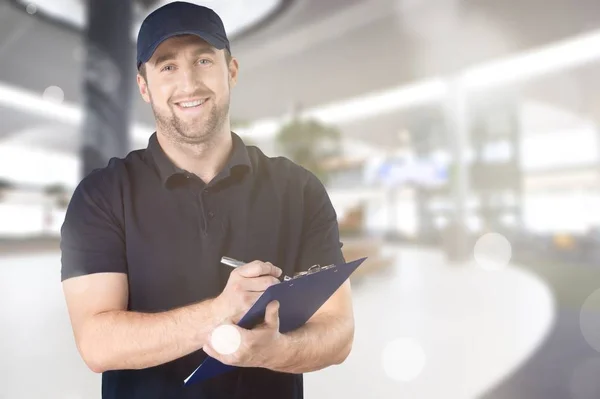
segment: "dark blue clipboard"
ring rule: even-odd
[[[272,286],[267,289],[238,323],[241,328],[250,329],[263,321],[267,304],[275,300],[279,302],[280,333],[284,333],[295,330],[305,324],[367,258],[366,257],[354,261],[324,269],[314,273],[298,277]],[[183,384],[188,385],[209,379],[235,369],[235,366],[226,365],[211,357],[207,357],[185,380]]]

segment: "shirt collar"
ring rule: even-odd
[[[157,134],[155,131],[149,138],[147,150],[150,154],[155,163],[163,185],[166,186],[170,180],[176,176],[184,177],[191,174],[191,173],[175,165],[168,157],[160,145],[157,138]],[[227,163],[221,172],[213,179],[217,181],[230,176],[234,170],[240,169],[252,171],[252,164],[245,144],[241,138],[233,132],[231,132],[233,145],[233,150]]]

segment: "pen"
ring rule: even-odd
[[[236,268],[245,264],[245,262],[234,259],[229,257],[223,256],[221,259],[221,263],[231,267]],[[291,280],[291,277],[290,277],[283,275],[282,277],[284,282],[285,281]]]
[[[244,262],[228,257],[223,256],[221,259],[221,263],[236,268],[245,264]]]

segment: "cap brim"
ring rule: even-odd
[[[160,44],[166,40],[172,37],[182,35],[190,34],[195,35],[199,37],[207,42],[214,47],[218,49],[223,49],[227,47],[227,43],[225,41],[214,35],[203,31],[197,30],[181,30],[183,31],[171,32],[161,37],[149,47],[145,49],[138,61],[138,69],[142,63],[146,63],[152,56]]]

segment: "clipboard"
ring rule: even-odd
[[[279,329],[282,334],[296,329],[305,324],[367,258],[365,257],[344,264],[336,265],[320,266],[316,269],[312,268],[305,272],[286,281],[273,285],[266,290],[237,324],[241,328],[250,329],[263,322],[267,304],[277,299],[280,305],[279,310],[280,325]],[[235,366],[226,365],[211,357],[207,357],[184,381],[184,385],[188,385],[209,379],[235,369]]]

